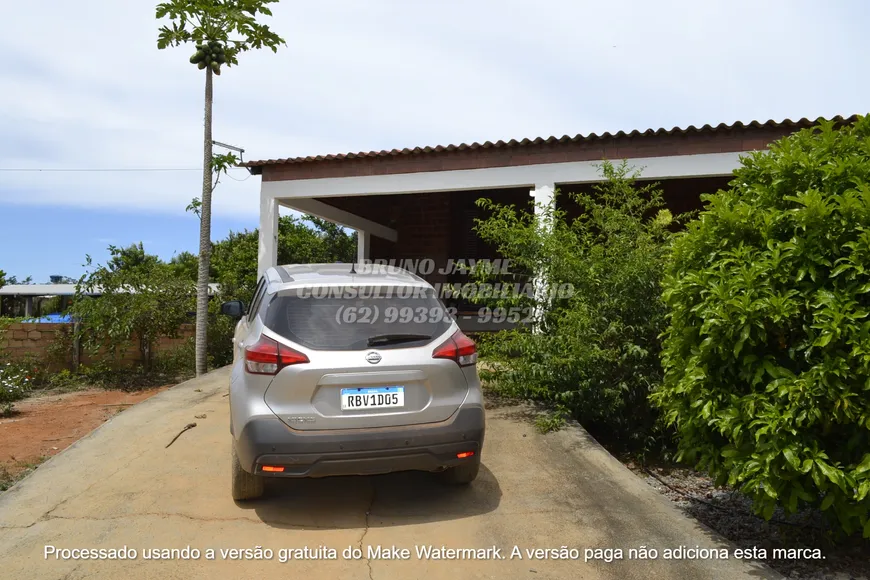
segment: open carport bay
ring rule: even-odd
[[[469,488],[446,488],[426,473],[402,473],[382,476],[270,481],[265,499],[243,504],[234,503],[229,494],[230,442],[227,401],[228,368],[179,385],[118,415],[95,432],[52,459],[0,498],[0,576],[12,578],[286,578],[291,577],[356,579],[383,578],[531,578],[538,579],[613,578],[735,578],[744,576],[777,577],[766,566],[735,560],[628,560],[628,548],[731,548],[725,542],[682,515],[575,426],[547,436],[537,435],[522,407],[490,405],[481,476]],[[119,548],[125,545],[140,552],[135,560],[66,560],[43,557],[45,548]],[[459,560],[417,559],[416,546],[440,548],[500,548],[503,559]],[[142,550],[188,547],[202,551],[199,560],[145,561]],[[579,548],[580,561],[528,559],[526,548]],[[274,550],[272,560],[224,560],[219,549],[258,547]],[[326,547],[337,551],[336,560],[306,559],[278,562],[279,550],[307,548],[312,556],[324,555]],[[625,560],[582,561],[585,548],[622,548]],[[368,546],[411,550],[409,560],[367,559]],[[189,422],[198,423],[168,448],[164,446]],[[362,559],[342,558],[345,548],[362,548]],[[217,550],[215,561],[204,558],[208,547]],[[509,557],[514,546],[521,548],[523,559]]]

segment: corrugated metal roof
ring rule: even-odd
[[[14,285],[7,285],[0,288],[0,296],[52,296],[75,295],[76,284],[16,284]]]
[[[754,121],[745,124],[739,121],[731,124],[721,123],[715,126],[706,124],[700,127],[696,126],[650,129],[644,131],[634,130],[629,132],[619,131],[615,133],[605,132],[601,134],[592,133],[587,135],[582,135],[542,138],[516,140],[465,144],[429,147],[421,147],[363,152],[249,161],[240,165],[244,167],[261,167],[267,165],[289,164],[322,161],[337,161],[354,159],[409,155],[494,148],[507,148],[533,145],[592,141],[626,137],[676,135],[682,135],[696,133],[711,133],[748,128],[779,128],[800,129],[813,126],[824,118],[813,120],[802,118],[797,120],[785,119],[781,121],[769,120],[764,122]],[[858,115],[843,117],[838,115],[829,120],[842,123],[851,123],[857,120]]]

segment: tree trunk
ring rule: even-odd
[[[206,72],[204,126],[203,181],[200,221],[200,244],[197,287],[195,345],[196,351],[196,375],[200,376],[207,371],[207,333],[208,311],[208,290],[211,248],[210,233],[212,183],[212,123],[213,79],[211,67],[207,65]]]
[[[140,334],[139,341],[140,358],[145,372],[150,373],[152,366],[152,359],[151,340]]]
[[[76,317],[73,324],[73,334],[72,347],[73,351],[72,358],[72,369],[75,373],[79,371],[81,359],[81,321]]]

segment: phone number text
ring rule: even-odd
[[[438,307],[403,307],[391,306],[383,308],[373,305],[369,306],[340,306],[335,313],[335,320],[337,324],[374,324],[380,322],[388,324],[399,323],[405,324],[413,322],[419,324],[428,323],[432,324],[441,322],[448,323],[460,317],[457,310],[455,307],[442,308]],[[530,307],[492,308],[484,307],[477,311],[476,316],[464,314],[460,316],[465,319],[474,318],[481,323],[497,323],[528,324],[534,321],[534,309]]]

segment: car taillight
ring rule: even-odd
[[[458,329],[450,338],[434,350],[433,354],[433,358],[444,358],[453,360],[461,366],[468,366],[476,364],[477,360],[477,353],[475,343]]]
[[[247,372],[254,374],[275,375],[282,368],[289,365],[310,362],[305,354],[278,343],[274,340],[262,335],[259,340],[254,344],[245,348],[245,367]]]

